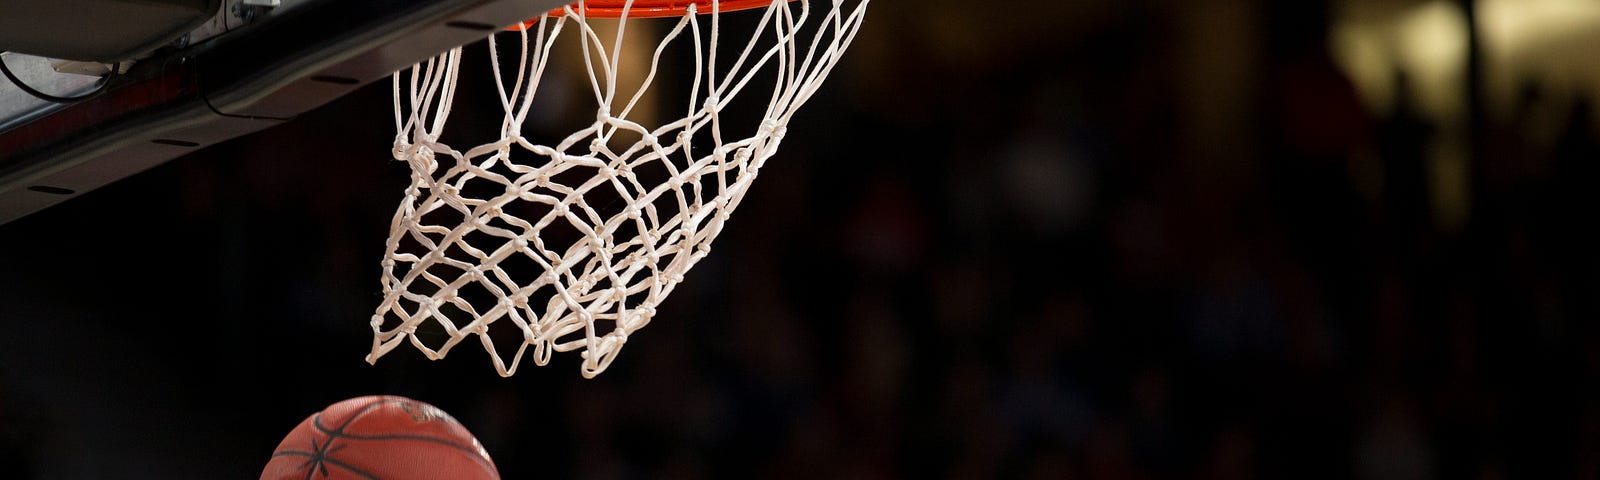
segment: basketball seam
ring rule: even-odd
[[[317,413],[313,423],[316,428],[326,433],[332,434],[337,432],[342,434],[342,431],[362,415],[371,411],[389,401],[399,397],[385,396],[380,396],[377,400],[364,405],[361,409],[353,413],[335,430],[331,430],[323,426],[321,420],[322,416],[325,411]]]
[[[426,436],[402,435],[356,435],[333,430],[325,429],[319,425],[313,425],[319,432],[328,435],[330,443],[333,439],[368,440],[413,440],[429,442],[450,447],[467,454],[476,461],[485,466],[490,466],[489,462],[483,458],[479,451],[475,448],[464,446],[450,439]]]
[[[293,450],[275,452],[272,456],[273,458],[290,456],[311,458],[320,460],[318,463],[311,465],[307,478],[314,476],[318,466],[326,465],[330,465],[348,470],[355,474],[368,479],[377,480],[381,480],[381,478],[373,474],[360,469],[352,465],[329,457],[325,455],[320,455],[316,452],[312,452]]]
[[[323,462],[328,464],[348,470],[362,477],[373,480],[382,480],[377,476],[367,472],[347,463],[339,461],[335,459],[324,457]]]
[[[336,428],[329,428],[323,425],[322,420],[323,412],[317,412],[312,422],[312,428],[328,436],[329,447],[335,439],[342,438],[360,440],[416,440],[425,441],[447,446],[468,454],[468,456],[481,465],[487,467],[494,468],[492,462],[485,458],[478,449],[467,447],[443,438],[424,436],[388,435],[369,436],[348,434],[345,431],[355,420],[390,401],[404,401],[403,397],[381,396],[378,400],[370,403],[353,413]]]

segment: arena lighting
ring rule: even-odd
[[[1339,15],[1331,32],[1330,45],[1335,59],[1357,85],[1366,104],[1375,112],[1391,111],[1396,71],[1404,71],[1411,82],[1412,93],[1422,114],[1443,121],[1459,120],[1465,111],[1465,82],[1468,33],[1465,15],[1455,1],[1439,0],[1396,9],[1377,2],[1353,2]],[[1479,0],[1477,19],[1484,64],[1484,92],[1492,113],[1503,111],[1515,97],[1519,82],[1530,77],[1540,78],[1547,86],[1572,89],[1595,89],[1584,83],[1600,77],[1600,63],[1590,59],[1588,46],[1600,39],[1600,0]]]

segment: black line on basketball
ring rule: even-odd
[[[375,480],[381,480],[380,478],[372,474],[359,469],[352,465],[330,458],[325,458],[324,463],[328,464],[348,470],[364,478]]]
[[[350,415],[344,422],[335,429],[330,429],[322,425],[321,419],[324,412],[318,412],[313,422],[313,426],[320,431],[331,436],[344,436],[344,430],[359,417],[373,410],[394,399],[390,397],[380,397],[379,399],[369,403]]]
[[[312,428],[328,437],[325,443],[319,446],[313,437],[313,448],[318,452],[311,454],[330,463],[336,462],[325,454],[348,446],[343,443],[337,447],[331,446],[336,439],[384,441],[391,440],[414,440],[444,445],[462,452],[481,465],[494,468],[491,461],[483,457],[475,445],[464,445],[445,438],[416,435],[379,435],[373,436],[353,435],[345,432],[356,420],[378,408],[390,403],[405,403],[409,401],[400,397],[383,396],[376,400],[364,405],[345,419],[337,428],[329,428],[322,423],[324,411],[315,413],[312,420]]]
[[[439,444],[451,447],[468,454],[469,456],[485,466],[491,465],[481,456],[476,448],[460,444],[449,440],[436,437],[413,435],[386,435],[366,436],[346,434],[342,436],[347,440],[376,440],[380,441],[395,440],[416,440]]]

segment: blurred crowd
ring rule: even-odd
[[[1526,81],[1510,116],[1476,116],[1462,146],[1443,145],[1447,126],[1417,113],[1402,70],[1387,110],[1369,108],[1328,52],[1328,8],[1244,1],[1051,4],[1029,13],[932,0],[876,3],[867,30],[824,92],[805,108],[713,252],[599,379],[582,380],[572,358],[500,379],[472,345],[437,363],[406,351],[364,364],[384,236],[407,173],[388,158],[388,85],[376,85],[290,124],[214,148],[0,228],[0,350],[0,455],[0,469],[30,478],[102,478],[54,462],[147,462],[157,467],[247,477],[300,418],[342,398],[379,392],[412,396],[451,411],[479,436],[507,478],[1350,478],[1388,480],[1600,477],[1600,238],[1588,209],[1600,204],[1600,139],[1587,96]],[[1466,194],[1439,196],[1439,148],[1466,152]],[[104,445],[80,440],[114,430],[132,442]]]

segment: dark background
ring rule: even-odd
[[[1083,2],[878,1],[852,54],[802,113],[712,253],[600,378],[584,381],[571,354],[501,379],[473,344],[436,363],[404,346],[370,367],[365,361],[387,226],[407,181],[406,167],[390,160],[389,85],[381,82],[281,127],[218,145],[0,228],[0,478],[254,478],[283,434],[307,415],[343,398],[380,393],[412,396],[451,411],[481,439],[507,478],[1369,478],[1600,478],[1600,257],[1594,223],[1600,173],[1590,82],[1584,76],[1492,62],[1486,35],[1463,35],[1453,108],[1429,108],[1442,91],[1403,61],[1381,66],[1387,89],[1373,95],[1337,56],[1340,26],[1388,28],[1416,9],[1440,8],[1481,24],[1505,2],[1270,2],[1263,0]],[[1516,54],[1525,59],[1581,57],[1600,21],[1582,27]]]

